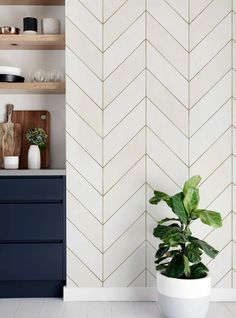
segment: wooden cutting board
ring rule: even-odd
[[[43,128],[48,136],[47,141],[47,146],[45,150],[41,150],[41,168],[43,169],[48,168],[49,164],[50,156],[50,113],[47,111],[14,111],[12,118],[13,122],[21,123],[22,129],[22,141],[21,146],[20,169],[28,169],[28,154],[29,144],[25,136],[26,132],[30,129],[35,128]]]
[[[21,147],[22,129],[21,124],[16,121],[15,123],[12,122],[12,118],[14,106],[9,104],[8,106],[7,104],[7,122],[5,123],[1,123],[0,126],[0,168],[3,168],[4,164],[4,156],[20,156],[21,152]]]

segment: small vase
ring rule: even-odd
[[[41,156],[39,148],[37,145],[30,145],[30,147],[28,153],[28,169],[40,169],[41,165]]]

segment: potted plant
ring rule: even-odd
[[[222,226],[222,219],[220,213],[198,208],[200,198],[198,186],[201,180],[201,176],[194,176],[184,183],[183,191],[172,196],[159,191],[154,191],[154,195],[149,202],[155,205],[162,201],[168,205],[175,215],[173,218],[165,218],[159,221],[152,234],[161,241],[158,249],[156,253],[157,286],[158,296],[161,308],[167,318],[204,318],[207,314],[209,306],[211,286],[211,279],[207,267],[202,261],[202,254],[205,253],[211,258],[215,258],[218,253],[218,251],[204,241],[192,236],[191,228],[191,223],[198,219],[203,223],[217,229]]]
[[[28,153],[28,168],[31,169],[40,169],[41,165],[41,159],[40,150],[44,150],[46,147],[47,135],[43,128],[33,128],[28,130],[26,134],[26,138],[30,144],[29,150]]]

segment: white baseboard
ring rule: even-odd
[[[157,301],[157,295],[156,288],[145,287],[135,288],[80,288],[64,287],[64,301]],[[236,302],[236,289],[212,289],[212,296],[210,300],[220,302],[220,301],[231,302]]]

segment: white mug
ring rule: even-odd
[[[7,169],[11,170],[14,169],[18,169],[19,167],[19,156],[4,156],[4,168]]]

